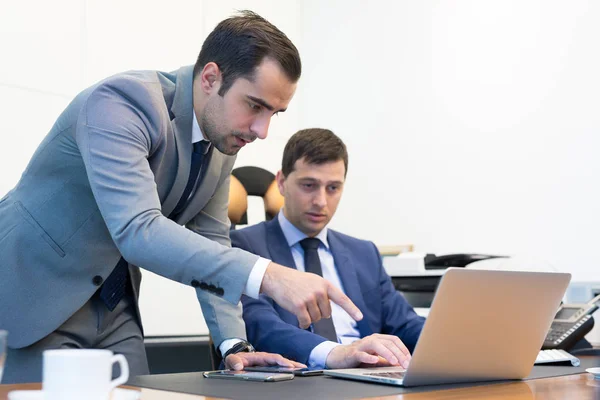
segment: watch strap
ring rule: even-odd
[[[244,340],[241,340],[230,348],[223,356],[223,360],[225,360],[229,355],[244,352],[255,352],[255,350],[253,346],[248,342]]]

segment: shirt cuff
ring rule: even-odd
[[[328,341],[324,341],[318,345],[311,351],[308,362],[308,367],[314,369],[322,369],[326,368],[326,361],[329,354],[333,349],[341,344],[336,342]]]
[[[268,266],[271,262],[270,260],[260,257],[256,262],[253,268],[250,273],[245,287],[244,294],[252,298],[257,299],[259,298],[261,284],[265,274]]]
[[[219,346],[219,348],[221,355],[222,356],[236,344],[243,341],[240,339],[235,338],[231,339],[227,339],[222,342]]]

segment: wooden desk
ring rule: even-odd
[[[468,400],[479,399],[509,399],[513,400],[546,399],[575,399],[582,400],[600,399],[600,380],[594,380],[590,374],[579,374],[552,378],[516,382],[493,384],[482,386],[438,391],[424,392],[374,398],[380,400],[454,400],[463,399]],[[147,389],[136,389],[141,391],[141,400],[214,400],[216,398]],[[0,400],[8,400],[7,393],[12,390],[35,390],[40,388],[41,384],[24,384],[22,385],[0,385]]]
[[[458,389],[407,394],[396,396],[388,396],[379,399],[392,400],[441,400],[506,399],[514,400],[553,399],[572,399],[585,400],[600,399],[600,381],[594,380],[592,376],[586,373],[559,377],[489,385]]]

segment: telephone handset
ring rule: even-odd
[[[563,349],[568,350],[578,341],[591,331],[594,325],[594,320],[592,315],[600,306],[600,294],[587,303],[581,304],[563,304],[560,306],[541,349]]]
[[[445,269],[451,267],[464,267],[473,262],[496,258],[507,258],[507,256],[502,256],[478,254],[463,254],[452,254],[437,256],[434,254],[426,254],[424,261],[425,270]]]

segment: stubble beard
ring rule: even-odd
[[[229,155],[236,155],[240,148],[231,147],[228,145],[227,140],[230,135],[228,134],[223,134],[217,126],[212,117],[211,110],[207,109],[201,118],[200,125],[202,132],[205,136],[215,147],[219,151],[224,154]]]

